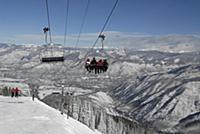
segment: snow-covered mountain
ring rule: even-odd
[[[200,65],[186,65],[171,70],[166,72],[156,73],[142,76],[138,77],[131,81],[123,83],[117,88],[113,90],[110,94],[119,100],[119,105],[115,108],[122,112],[133,117],[140,122],[145,122],[143,123],[151,122],[155,126],[157,130],[161,131],[172,132],[178,132],[195,133],[199,132],[200,124],[199,125],[200,97],[199,95],[200,91],[200,75],[199,73],[200,69]]]
[[[199,76],[200,52],[176,53],[172,53],[156,51],[137,51],[130,49],[109,49],[99,52],[95,50],[91,51],[88,49],[79,49],[65,48],[65,63],[55,63],[49,64],[40,62],[40,56],[44,54],[45,46],[30,45],[30,46],[9,45],[1,48],[0,53],[0,67],[1,77],[6,78],[22,79],[26,83],[32,88],[39,88],[40,94],[40,98],[53,107],[59,107],[59,95],[56,100],[54,92],[60,92],[59,83],[65,83],[64,92],[73,92],[77,99],[77,107],[82,110],[87,108],[83,115],[77,114],[73,108],[72,115],[76,119],[76,115],[80,115],[79,120],[91,127],[96,127],[103,133],[109,132],[109,134],[115,133],[113,126],[122,123],[134,124],[131,129],[122,125],[118,128],[127,132],[138,131],[145,133],[149,132],[142,129],[148,130],[153,128],[158,132],[181,132],[194,133],[199,131],[199,113],[200,109],[199,104],[200,99],[198,94],[199,92]],[[88,73],[84,68],[85,55],[88,51],[88,57],[105,58],[108,60],[110,66],[107,72],[99,75]],[[62,49],[58,46],[54,46],[56,51],[54,54],[62,54]],[[88,115],[87,111],[98,113],[99,116]],[[92,122],[92,119],[98,119],[102,123]],[[108,117],[111,124],[106,122]],[[136,131],[135,127],[141,128]],[[117,131],[121,134],[123,131]],[[107,117],[107,114],[112,115]]]

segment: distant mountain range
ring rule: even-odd
[[[156,50],[166,52],[184,52],[199,51],[200,49],[200,43],[199,45],[200,40],[200,36],[198,35],[175,35],[177,34],[171,35],[140,35],[128,33],[123,33],[113,32],[112,34],[110,33],[112,35],[112,39],[109,39],[109,37],[106,45],[109,46],[113,46],[123,48],[132,48],[136,50]]]
[[[104,44],[105,48],[120,48],[125,49],[123,48],[129,49],[140,50],[144,50],[148,51],[151,50],[155,50],[165,52],[176,52],[174,53],[186,52],[199,51],[200,49],[200,43],[199,45],[200,39],[200,35],[198,34],[179,34],[159,35],[152,35],[146,34],[132,33],[113,31],[106,31],[108,32],[104,32],[104,33],[106,37],[104,41]],[[87,48],[91,47],[95,39],[96,39],[97,33],[83,33],[82,37],[80,38],[80,42],[78,46],[79,47]],[[73,43],[75,39],[76,35],[69,35],[68,40],[67,46],[70,47],[74,47],[74,44],[70,44],[70,42]],[[36,42],[37,38],[35,39],[34,37],[34,40],[29,37],[24,37],[26,40],[26,42],[32,42]],[[96,45],[96,47],[101,47],[101,42],[99,41]],[[41,35],[36,35],[34,36],[39,36],[38,40],[42,40]],[[26,44],[26,46],[34,46],[34,44],[32,43],[30,44]],[[6,43],[1,43],[0,47],[6,45]]]

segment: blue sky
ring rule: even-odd
[[[119,3],[105,31],[111,31],[120,32],[120,34],[127,33],[132,33],[152,35],[184,34],[200,34],[200,0],[119,0]],[[17,43],[17,44],[24,43],[36,43],[40,44],[44,43],[42,28],[47,25],[47,21],[45,5],[45,0],[0,0],[0,42]],[[91,42],[95,39],[103,24],[115,1],[116,0],[90,0],[89,10],[83,30],[83,36],[90,36]],[[62,43],[64,30],[64,25],[66,4],[66,0],[48,0],[49,2],[52,34],[54,37],[55,42]],[[79,32],[84,10],[86,6],[87,0],[70,0],[68,34],[68,43],[72,45],[76,42],[76,37]],[[83,39],[79,43],[86,42],[87,38]]]

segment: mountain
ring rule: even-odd
[[[198,95],[199,93],[199,86],[200,52],[196,51],[192,52],[176,53],[156,51],[137,51],[133,49],[106,49],[102,51],[91,50],[84,48],[74,49],[70,48],[62,48],[58,45],[53,46],[53,55],[62,55],[64,49],[65,63],[55,63],[49,64],[40,62],[40,58],[46,54],[51,50],[43,46],[32,45],[28,46],[22,45],[10,45],[9,47],[1,48],[0,55],[0,72],[2,78],[7,78],[20,79],[32,88],[38,88],[39,92],[38,96],[47,104],[55,108],[59,108],[60,95],[55,95],[61,93],[61,84],[63,84],[65,93],[69,92],[73,93],[75,98],[71,111],[71,116],[87,125],[91,128],[95,128],[103,133],[116,134],[116,130],[115,126],[118,126],[117,132],[119,134],[136,132],[140,134],[145,133],[155,133],[154,131],[161,133],[195,133],[199,132],[199,103],[200,99]],[[88,73],[84,67],[84,63],[87,57],[92,58],[93,57],[107,59],[109,63],[109,68],[107,72],[98,75],[93,73]],[[86,58],[84,54],[89,54]]]
[[[153,124],[158,131],[167,132],[173,132],[191,133],[195,133],[199,132],[199,125],[200,96],[199,98],[200,76],[199,72],[200,70],[200,65],[186,65],[164,72],[156,73],[133,78],[134,80],[127,82],[125,82],[115,89],[110,92],[110,95],[120,101],[116,109],[130,116],[134,117],[137,121],[145,123],[149,122]]]

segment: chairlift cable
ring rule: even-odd
[[[49,44],[51,48],[51,55],[53,58],[53,49],[52,42],[51,29],[50,20],[49,9],[48,0],[46,0],[46,5],[45,3],[46,7],[47,14],[48,26],[49,31],[48,29],[49,34],[50,44]]]
[[[106,27],[113,13],[116,8],[117,4],[118,4],[119,0],[116,0],[116,1],[113,7],[112,8],[112,9],[107,18],[98,36],[91,48],[90,51],[88,51],[88,53],[86,53],[85,59],[88,55],[91,50],[92,51],[97,43],[99,39],[99,38],[102,34]]]
[[[68,27],[68,21],[69,17],[68,19],[69,13],[69,0],[66,0],[66,8],[65,15],[66,13],[65,19],[64,30],[65,28],[64,32],[64,36],[63,45],[63,57],[65,57],[65,51],[64,47],[66,46],[67,35]]]
[[[84,58],[85,59],[88,57],[89,53],[93,50],[99,39],[99,36],[101,36],[107,25],[113,13],[116,8],[117,4],[118,4],[119,0],[116,0],[116,1],[113,7],[112,8],[112,9],[107,18],[98,36],[91,48],[88,50]],[[73,68],[81,64],[81,60],[75,65],[70,67]]]
[[[69,13],[69,10],[70,0],[66,0],[66,4],[65,17],[64,32],[63,48],[63,57],[65,57],[65,51],[64,47],[66,46],[67,37],[68,29]],[[65,74],[65,71],[62,71],[63,68],[62,67],[64,67],[65,63],[64,65],[64,62],[63,62],[61,67],[59,72],[56,72],[59,74],[61,71],[61,74]]]
[[[80,29],[77,40],[75,46],[75,48],[77,48],[80,38],[83,28],[83,27],[85,23],[86,18],[88,11],[90,3],[90,0],[87,0],[87,3],[83,17],[83,18]]]
[[[67,28],[68,24],[68,20],[69,12],[69,0],[67,0],[67,1],[66,5],[67,3],[66,11],[65,21],[65,25],[64,38],[64,43],[63,43],[65,47],[66,43],[67,33],[68,28],[67,30],[68,26]]]
[[[49,9],[48,0],[46,0],[46,5],[45,3],[46,7],[47,15],[48,23],[49,33],[50,39],[50,43],[52,43],[51,30],[50,20]]]

